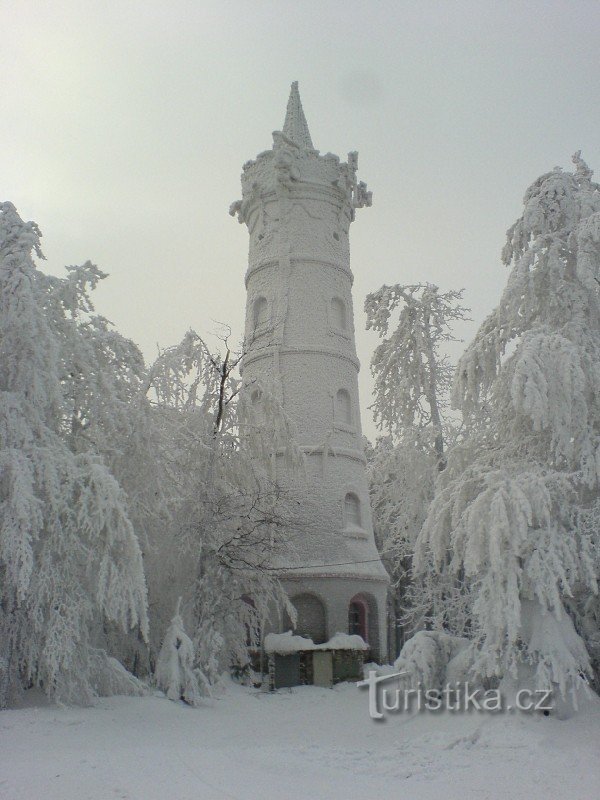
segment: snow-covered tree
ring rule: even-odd
[[[398,285],[384,287],[366,297],[367,328],[377,331],[382,338],[371,360],[371,370],[375,380],[373,409],[375,420],[380,428],[392,435],[403,435],[409,428],[416,428],[422,436],[425,430],[430,434],[439,469],[445,466],[443,409],[447,404],[447,393],[452,381],[453,368],[443,350],[445,343],[455,340],[452,330],[452,322],[466,319],[467,310],[457,303],[462,297],[463,291],[449,291],[442,294],[434,284]],[[398,317],[395,328],[390,332],[390,325],[396,312]]]
[[[3,672],[2,703],[6,703],[26,685],[40,685],[48,695],[69,702],[88,702],[105,686],[127,687],[120,666],[105,653],[102,623],[118,625],[123,631],[138,626],[143,637],[147,634],[146,591],[140,548],[127,512],[125,494],[94,447],[73,446],[73,423],[80,410],[74,403],[73,377],[66,366],[71,360],[66,338],[74,340],[79,334],[68,318],[63,299],[74,286],[78,287],[72,303],[75,307],[101,274],[90,264],[71,269],[68,279],[51,278],[36,269],[32,252],[42,259],[37,225],[23,222],[10,202],[0,205],[0,643]]]
[[[470,459],[450,460],[418,541],[415,564],[421,572],[449,570],[468,579],[473,591],[473,635],[477,644],[474,668],[484,675],[534,683],[539,687],[575,692],[591,661],[566,609],[574,605],[582,609],[598,589],[588,520],[598,494],[600,467],[600,187],[591,181],[592,173],[577,152],[574,173],[557,168],[536,180],[525,193],[523,216],[509,229],[502,259],[512,269],[498,307],[486,319],[458,365],[453,396],[471,431]]]
[[[265,443],[276,435],[278,444],[289,447],[291,463],[301,458],[288,436],[290,427],[281,413],[272,415],[268,436],[255,435],[257,422],[249,403],[245,401],[236,372],[241,355],[232,352],[223,336],[224,353],[215,355],[197,334],[189,332],[180,345],[162,352],[150,372],[151,396],[166,431],[165,480],[171,488],[170,519],[166,535],[169,551],[157,561],[163,576],[168,562],[169,585],[160,580],[153,591],[155,569],[149,569],[151,607],[159,615],[158,628],[164,625],[164,607],[173,602],[173,592],[181,593],[193,624],[190,630],[196,652],[196,663],[211,683],[223,669],[233,665],[244,668],[249,662],[249,651],[259,647],[261,625],[275,609],[288,602],[275,574],[275,561],[289,548],[296,504],[291,492],[280,487],[271,474],[271,462],[264,451]]]
[[[273,451],[284,447],[289,465],[301,467],[302,455],[292,444],[292,430],[275,395],[260,387],[270,423],[240,394],[241,382],[236,373],[241,357],[225,345],[223,355],[215,354],[191,331],[177,347],[162,351],[149,369],[136,346],[95,313],[91,293],[106,276],[91,263],[68,268],[64,279],[45,275],[34,266],[32,250],[42,259],[37,226],[22,222],[10,204],[2,205],[0,223],[0,575],[2,590],[0,610],[0,687],[4,703],[23,686],[38,684],[50,695],[67,702],[89,702],[97,693],[141,690],[141,686],[121,665],[144,677],[152,671],[178,594],[183,594],[195,647],[195,665],[212,684],[225,666],[248,664],[248,650],[259,646],[261,623],[287,600],[275,576],[275,563],[293,538],[295,500],[292,491],[278,486],[273,470]],[[151,635],[149,639],[144,572],[149,580]]]
[[[107,276],[89,262],[81,267],[67,267],[67,279],[51,279],[53,309],[49,316],[57,321],[57,331],[61,340],[61,363],[63,392],[70,411],[67,429],[68,445],[73,452],[94,452],[99,456],[125,493],[127,512],[148,562],[152,544],[164,531],[167,506],[163,492],[161,448],[161,430],[148,397],[148,374],[141,351],[132,341],[124,337],[104,318],[95,313],[93,291]],[[151,671],[150,654],[139,625],[127,632],[108,622],[103,625],[110,649],[135,675],[146,676]]]
[[[207,682],[195,667],[195,654],[193,642],[185,632],[183,620],[180,613],[181,597],[177,602],[175,613],[165,634],[162,646],[158,656],[155,674],[156,684],[167,696],[171,700],[175,701],[182,700],[192,706],[197,706],[201,700],[209,691]]]
[[[402,638],[406,633],[424,626],[449,624],[447,594],[456,592],[456,579],[452,576],[445,585],[438,579],[430,585],[426,577],[415,583],[410,574],[415,543],[433,496],[437,474],[445,467],[447,440],[456,438],[455,427],[444,417],[453,370],[443,347],[455,338],[452,327],[455,322],[466,318],[467,310],[458,304],[463,292],[451,291],[442,293],[432,284],[384,286],[366,298],[367,327],[376,330],[382,338],[372,358],[371,368],[375,381],[374,413],[377,424],[387,434],[367,451],[375,532],[380,551],[394,582],[391,613]]]

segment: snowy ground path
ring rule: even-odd
[[[0,713],[0,799],[7,800],[344,800],[371,798],[405,798],[409,800],[505,800],[600,800],[600,703],[594,701],[575,719],[564,721],[540,717],[444,714],[392,715],[385,723],[374,722],[368,717],[367,695],[350,684],[331,690],[307,687],[265,696],[231,684],[226,695],[209,707],[194,710],[159,697],[106,699],[93,709],[34,707]]]

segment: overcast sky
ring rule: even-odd
[[[175,344],[189,326],[206,335],[222,320],[241,335],[245,298],[243,278],[247,263],[247,232],[226,211],[240,195],[241,164],[272,145],[271,131],[282,128],[290,82],[297,79],[315,148],[345,156],[349,150],[359,150],[359,176],[374,192],[373,208],[360,210],[352,228],[351,245],[364,429],[371,436],[369,360],[377,338],[364,332],[363,297],[383,283],[433,281],[443,288],[463,288],[474,321],[460,332],[467,340],[498,298],[507,276],[499,257],[506,229],[520,215],[523,192],[537,176],[559,164],[569,170],[571,153],[581,148],[588,163],[600,173],[600,5],[596,0],[521,2],[303,0],[133,1],[0,1],[0,200],[12,200],[24,218],[36,220],[42,229],[47,270],[61,275],[62,266],[92,260],[111,276],[96,293],[97,309],[152,357],[157,344]]]

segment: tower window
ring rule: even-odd
[[[336,398],[336,422],[348,425],[352,425],[352,404],[350,394],[347,390],[342,388],[337,391]]]
[[[255,424],[263,426],[265,419],[262,389],[256,388],[250,393],[250,399],[252,414],[252,419]]]
[[[346,307],[344,301],[338,297],[334,297],[331,301],[331,321],[332,327],[342,330],[346,330],[347,325],[346,316]]]
[[[255,330],[267,324],[268,320],[268,304],[267,300],[264,296],[260,296],[254,301],[253,316],[253,321]]]
[[[344,510],[344,519],[345,527],[352,527],[361,528],[361,520],[360,499],[353,493],[347,493],[345,497]]]
[[[367,610],[365,604],[362,600],[355,598],[349,603],[348,620],[348,631],[350,635],[360,635],[364,641],[368,641],[367,636]]]

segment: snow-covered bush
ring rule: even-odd
[[[407,680],[410,687],[441,691],[447,685],[467,680],[471,657],[469,653],[471,643],[467,638],[453,636],[442,631],[419,631],[406,642],[394,664],[396,671],[407,673]]]
[[[97,695],[103,697],[117,695],[132,695],[141,696],[147,694],[147,687],[129,671],[116,658],[109,656],[105,650],[96,650],[92,656],[92,684]]]

